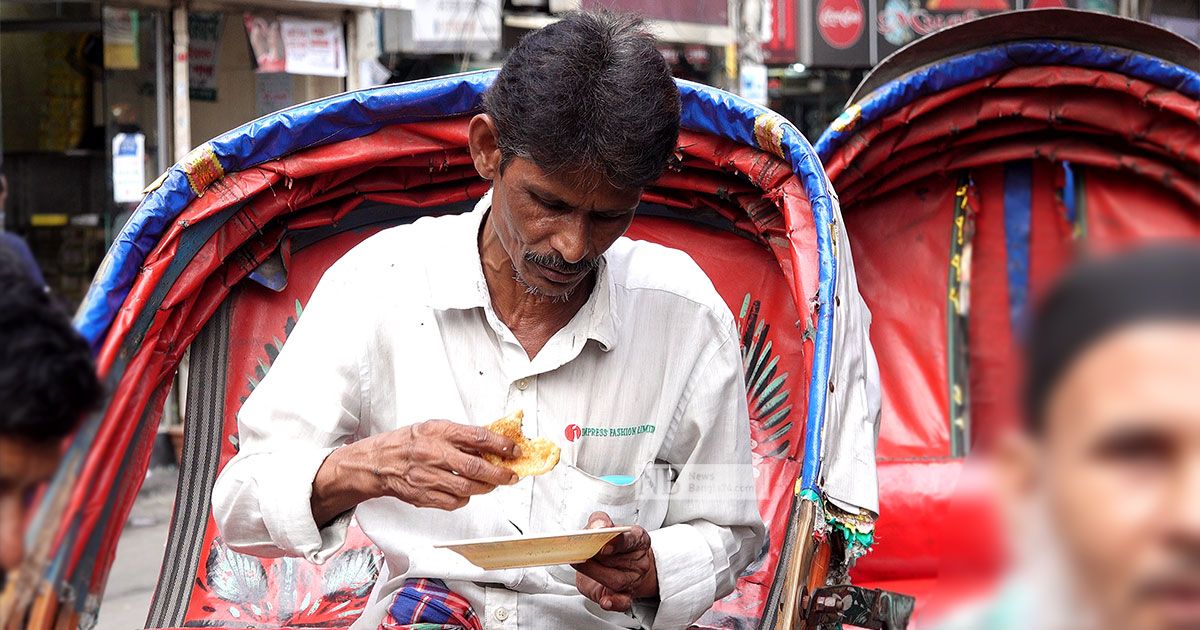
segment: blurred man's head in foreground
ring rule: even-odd
[[[43,288],[32,281],[19,260],[0,247],[0,578],[19,563],[23,555],[23,530],[29,495],[36,486],[50,477],[58,464],[61,439],[73,430],[82,416],[98,402],[101,390],[87,345],[74,329],[67,315]]]
[[[1200,245],[1160,245],[1080,265],[1065,276],[1041,304],[1028,344],[1026,393],[1028,457],[1024,457],[1027,489],[1038,496],[1075,593],[1102,625],[1112,628],[1200,628]]]

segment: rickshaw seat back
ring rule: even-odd
[[[353,523],[345,547],[319,567],[299,558],[257,558],[234,551],[223,541],[210,514],[211,489],[217,473],[238,451],[236,412],[270,369],[324,271],[345,252],[379,230],[400,226],[420,216],[472,211],[475,199],[467,198],[416,207],[366,200],[338,224],[307,228],[303,222],[280,237],[278,251],[235,286],[192,345],[185,445],[176,511],[149,627],[217,625],[347,627],[363,608],[383,562],[379,552]],[[669,174],[661,189],[650,189],[627,236],[687,251],[708,275],[736,318],[742,339],[761,510],[774,538],[783,537],[791,505],[780,499],[799,474],[811,347],[803,332],[808,317],[797,311],[792,295],[793,274],[785,274],[771,248],[715,212],[701,213],[666,203],[669,185],[687,181],[700,190],[706,173],[690,180]],[[753,620],[770,584],[768,568],[778,562],[778,545],[768,545],[744,577],[736,593],[716,605],[700,623],[701,627],[724,627]],[[685,133],[680,142],[698,140]]]
[[[322,271],[342,253],[374,231],[431,214],[468,211],[490,186],[477,176],[467,146],[467,122],[478,113],[496,71],[481,71],[338,94],[260,118],[198,146],[157,180],[114,242],[75,320],[113,394],[79,430],[37,511],[36,521],[50,525],[32,556],[46,571],[35,571],[52,608],[41,607],[51,626],[73,627],[96,617],[124,525],[147,469],[162,406],[186,349],[191,351],[184,462],[162,573],[147,623],[148,627],[342,627],[356,617],[381,561],[358,532],[340,554],[317,568],[294,560],[253,558],[234,552],[218,538],[210,516],[212,481],[237,448],[236,411],[270,369]],[[874,450],[878,414],[877,375],[867,334],[870,318],[860,297],[836,196],[810,143],[783,117],[718,89],[678,80],[681,109],[680,140],[661,178],[645,188],[630,237],[654,240],[690,253],[731,307],[742,346],[758,500],[770,537],[729,596],[717,601],[697,625],[712,628],[771,626],[788,579],[807,576],[781,570],[781,557],[841,526],[832,537],[846,559],[865,552],[878,506]],[[808,532],[795,529],[820,509],[823,516]]]

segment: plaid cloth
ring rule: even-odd
[[[407,579],[402,587],[396,594],[388,613],[378,630],[482,630],[482,625],[470,604],[465,598],[449,590],[441,579]]]

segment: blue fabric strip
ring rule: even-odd
[[[857,122],[839,131],[828,128],[817,141],[816,148],[822,160],[828,160],[863,125],[871,124],[892,112],[930,94],[939,92],[1016,67],[1044,65],[1064,65],[1113,71],[1176,91],[1195,99],[1200,99],[1200,74],[1184,67],[1128,50],[1075,42],[1043,40],[1014,42],[949,58],[911,72],[875,90],[856,104],[861,108]]]
[[[1075,172],[1070,162],[1065,161],[1061,163],[1064,173],[1064,185],[1061,193],[1063,202],[1066,212],[1066,219],[1072,226],[1076,225],[1078,217],[1077,181]]]
[[[1010,322],[1015,338],[1019,340],[1024,338],[1028,308],[1030,261],[1030,242],[1032,202],[1032,171],[1033,165],[1030,160],[1005,163],[1004,182],[1004,217],[1010,315]]]

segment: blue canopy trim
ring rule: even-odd
[[[828,160],[863,125],[870,124],[925,96],[946,90],[1017,67],[1045,65],[1064,65],[1113,71],[1179,92],[1194,99],[1200,99],[1200,74],[1181,66],[1153,57],[1123,49],[1085,43],[1051,40],[1014,42],[953,57],[914,71],[877,89],[857,103],[850,106],[818,139],[816,149],[822,160]]]
[[[482,97],[497,71],[487,70],[345,93],[295,106],[252,121],[199,146],[186,160],[171,167],[138,207],[109,250],[76,317],[76,326],[97,352],[128,293],[144,261],[182,211],[203,192],[204,182],[194,187],[186,165],[204,162],[211,176],[240,171],[298,151],[368,135],[388,125],[448,118],[482,111]],[[681,127],[768,150],[787,161],[809,195],[817,236],[819,279],[813,377],[810,386],[804,463],[800,488],[815,490],[823,454],[821,441],[833,338],[833,296],[837,273],[831,236],[834,211],[828,181],[812,146],[790,122],[762,107],[718,89],[678,79],[682,108]],[[771,116],[774,146],[763,146],[756,138],[756,120]]]
[[[1027,322],[1031,266],[1030,257],[1033,183],[1033,163],[1029,161],[1006,162],[1004,170],[1004,220],[1007,266],[1008,289],[1010,306],[1010,325],[1014,339],[1024,340]]]

